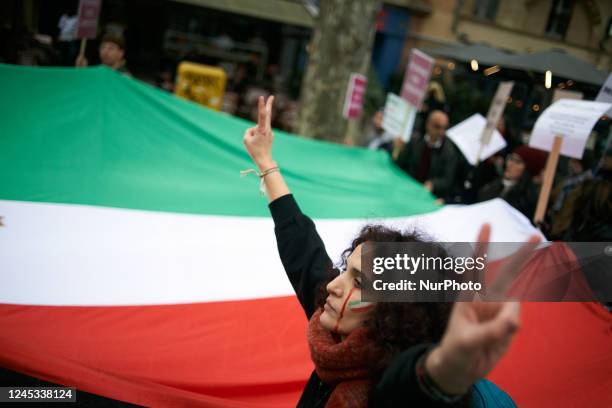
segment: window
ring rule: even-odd
[[[473,13],[472,13],[474,17],[480,19],[490,21],[495,21],[499,0],[475,0],[474,4]]]
[[[573,0],[554,0],[550,11],[546,28],[546,34],[555,38],[564,38],[571,19],[572,12],[575,1]]]

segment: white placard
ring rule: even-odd
[[[465,120],[454,126],[446,131],[446,135],[453,141],[471,165],[476,166],[478,154],[480,150],[480,162],[485,160],[500,150],[506,147],[506,143],[502,135],[495,128],[488,144],[481,147],[481,135],[485,127],[487,120],[480,114],[476,113]]]
[[[386,131],[395,136],[400,136],[405,128],[407,122],[409,110],[409,104],[403,99],[392,93],[388,93],[383,116],[382,128]]]
[[[609,74],[609,75],[606,81],[603,85],[598,94],[595,100],[595,101],[600,102],[609,103],[607,102],[612,102],[612,74]]]
[[[611,103],[596,102],[580,100],[560,99],[545,110],[544,110],[536,122],[531,135],[529,146],[546,151],[551,151],[555,135],[564,137],[560,154],[578,159],[582,157],[586,142],[593,127],[600,117],[612,107]]]
[[[600,90],[595,100],[597,102],[601,102],[608,103],[612,102],[612,74],[609,74],[608,78]],[[612,116],[612,108],[606,114],[608,116]]]
[[[407,117],[404,128],[399,138],[405,142],[407,142],[410,140],[413,130],[417,113],[417,109],[412,105],[408,102],[407,113]]]

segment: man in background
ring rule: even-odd
[[[433,110],[427,117],[425,128],[425,135],[421,137],[413,137],[400,153],[397,159],[397,165],[414,178],[423,184],[425,188],[439,198],[446,199],[451,195],[455,186],[460,156],[455,146],[445,135],[449,122],[447,114],[439,110]]]

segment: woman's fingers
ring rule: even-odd
[[[250,141],[250,139],[252,139],[254,132],[256,128],[255,127],[251,127],[246,130],[244,134],[243,141],[246,142]]]
[[[485,266],[486,262],[485,254],[487,254],[490,238],[491,232],[491,228],[490,224],[486,223],[482,225],[482,226],[479,232],[474,256],[477,258],[480,257],[485,258]]]
[[[530,258],[533,251],[541,240],[539,236],[533,234],[510,259],[502,265],[498,274],[495,280],[490,286],[487,291],[487,298],[492,299],[499,298],[503,298],[511,285],[522,270],[523,266]]]
[[[520,315],[521,303],[517,301],[513,301],[509,302],[505,302],[504,307],[502,313],[517,330],[521,325]]]
[[[499,304],[487,303],[487,306],[493,307],[497,306],[499,307],[494,313],[492,318],[478,322],[474,327],[471,338],[469,340],[472,344],[472,346],[477,348],[486,347],[486,348],[507,345],[516,331],[520,326],[519,311],[520,313],[520,303],[516,302],[506,302],[500,305]]]
[[[443,359],[440,364],[444,366],[444,372],[453,372],[453,379],[465,378],[470,383],[486,375],[506,352],[516,332],[520,326],[519,314],[520,310],[520,303],[516,302],[480,302],[469,303],[465,302],[455,304],[445,333],[440,346],[438,355]]]
[[[267,112],[263,96],[259,96],[258,101],[258,120],[257,127],[259,131],[263,132],[265,128],[267,120],[266,116]]]
[[[266,118],[265,127],[266,130],[271,130],[271,126],[272,108],[274,99],[274,95],[270,95],[267,100],[265,107]]]
[[[475,259],[484,259],[484,269],[486,272],[487,259],[486,255],[488,251],[491,231],[491,225],[485,222],[482,226],[479,232],[473,257]],[[458,296],[457,301],[461,302],[464,301],[470,301],[479,300],[480,298],[479,294],[474,291],[462,291],[460,295]],[[468,277],[471,279],[478,279],[478,274],[473,270],[464,275],[467,281]]]
[[[267,132],[271,132],[271,123],[272,111],[274,96],[270,95],[265,101],[263,96],[258,97],[258,120],[256,128],[259,133],[266,134]]]

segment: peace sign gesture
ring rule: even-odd
[[[274,166],[274,162],[272,158],[272,145],[274,137],[271,126],[271,119],[274,96],[269,96],[264,104],[264,97],[260,96],[258,100],[258,107],[259,109],[257,125],[246,130],[244,136],[243,141],[248,153],[261,171]]]
[[[486,375],[498,362],[506,352],[516,332],[520,326],[520,302],[511,301],[483,302],[478,300],[470,302],[460,301],[454,304],[446,331],[440,344],[429,355],[425,364],[432,377],[448,394],[462,394],[476,381]],[[541,239],[534,234],[522,245],[520,249],[503,264],[494,282],[488,287],[487,294],[489,299],[503,299],[506,292]],[[480,230],[475,257],[481,256],[487,252],[490,234],[490,226],[486,223]]]

